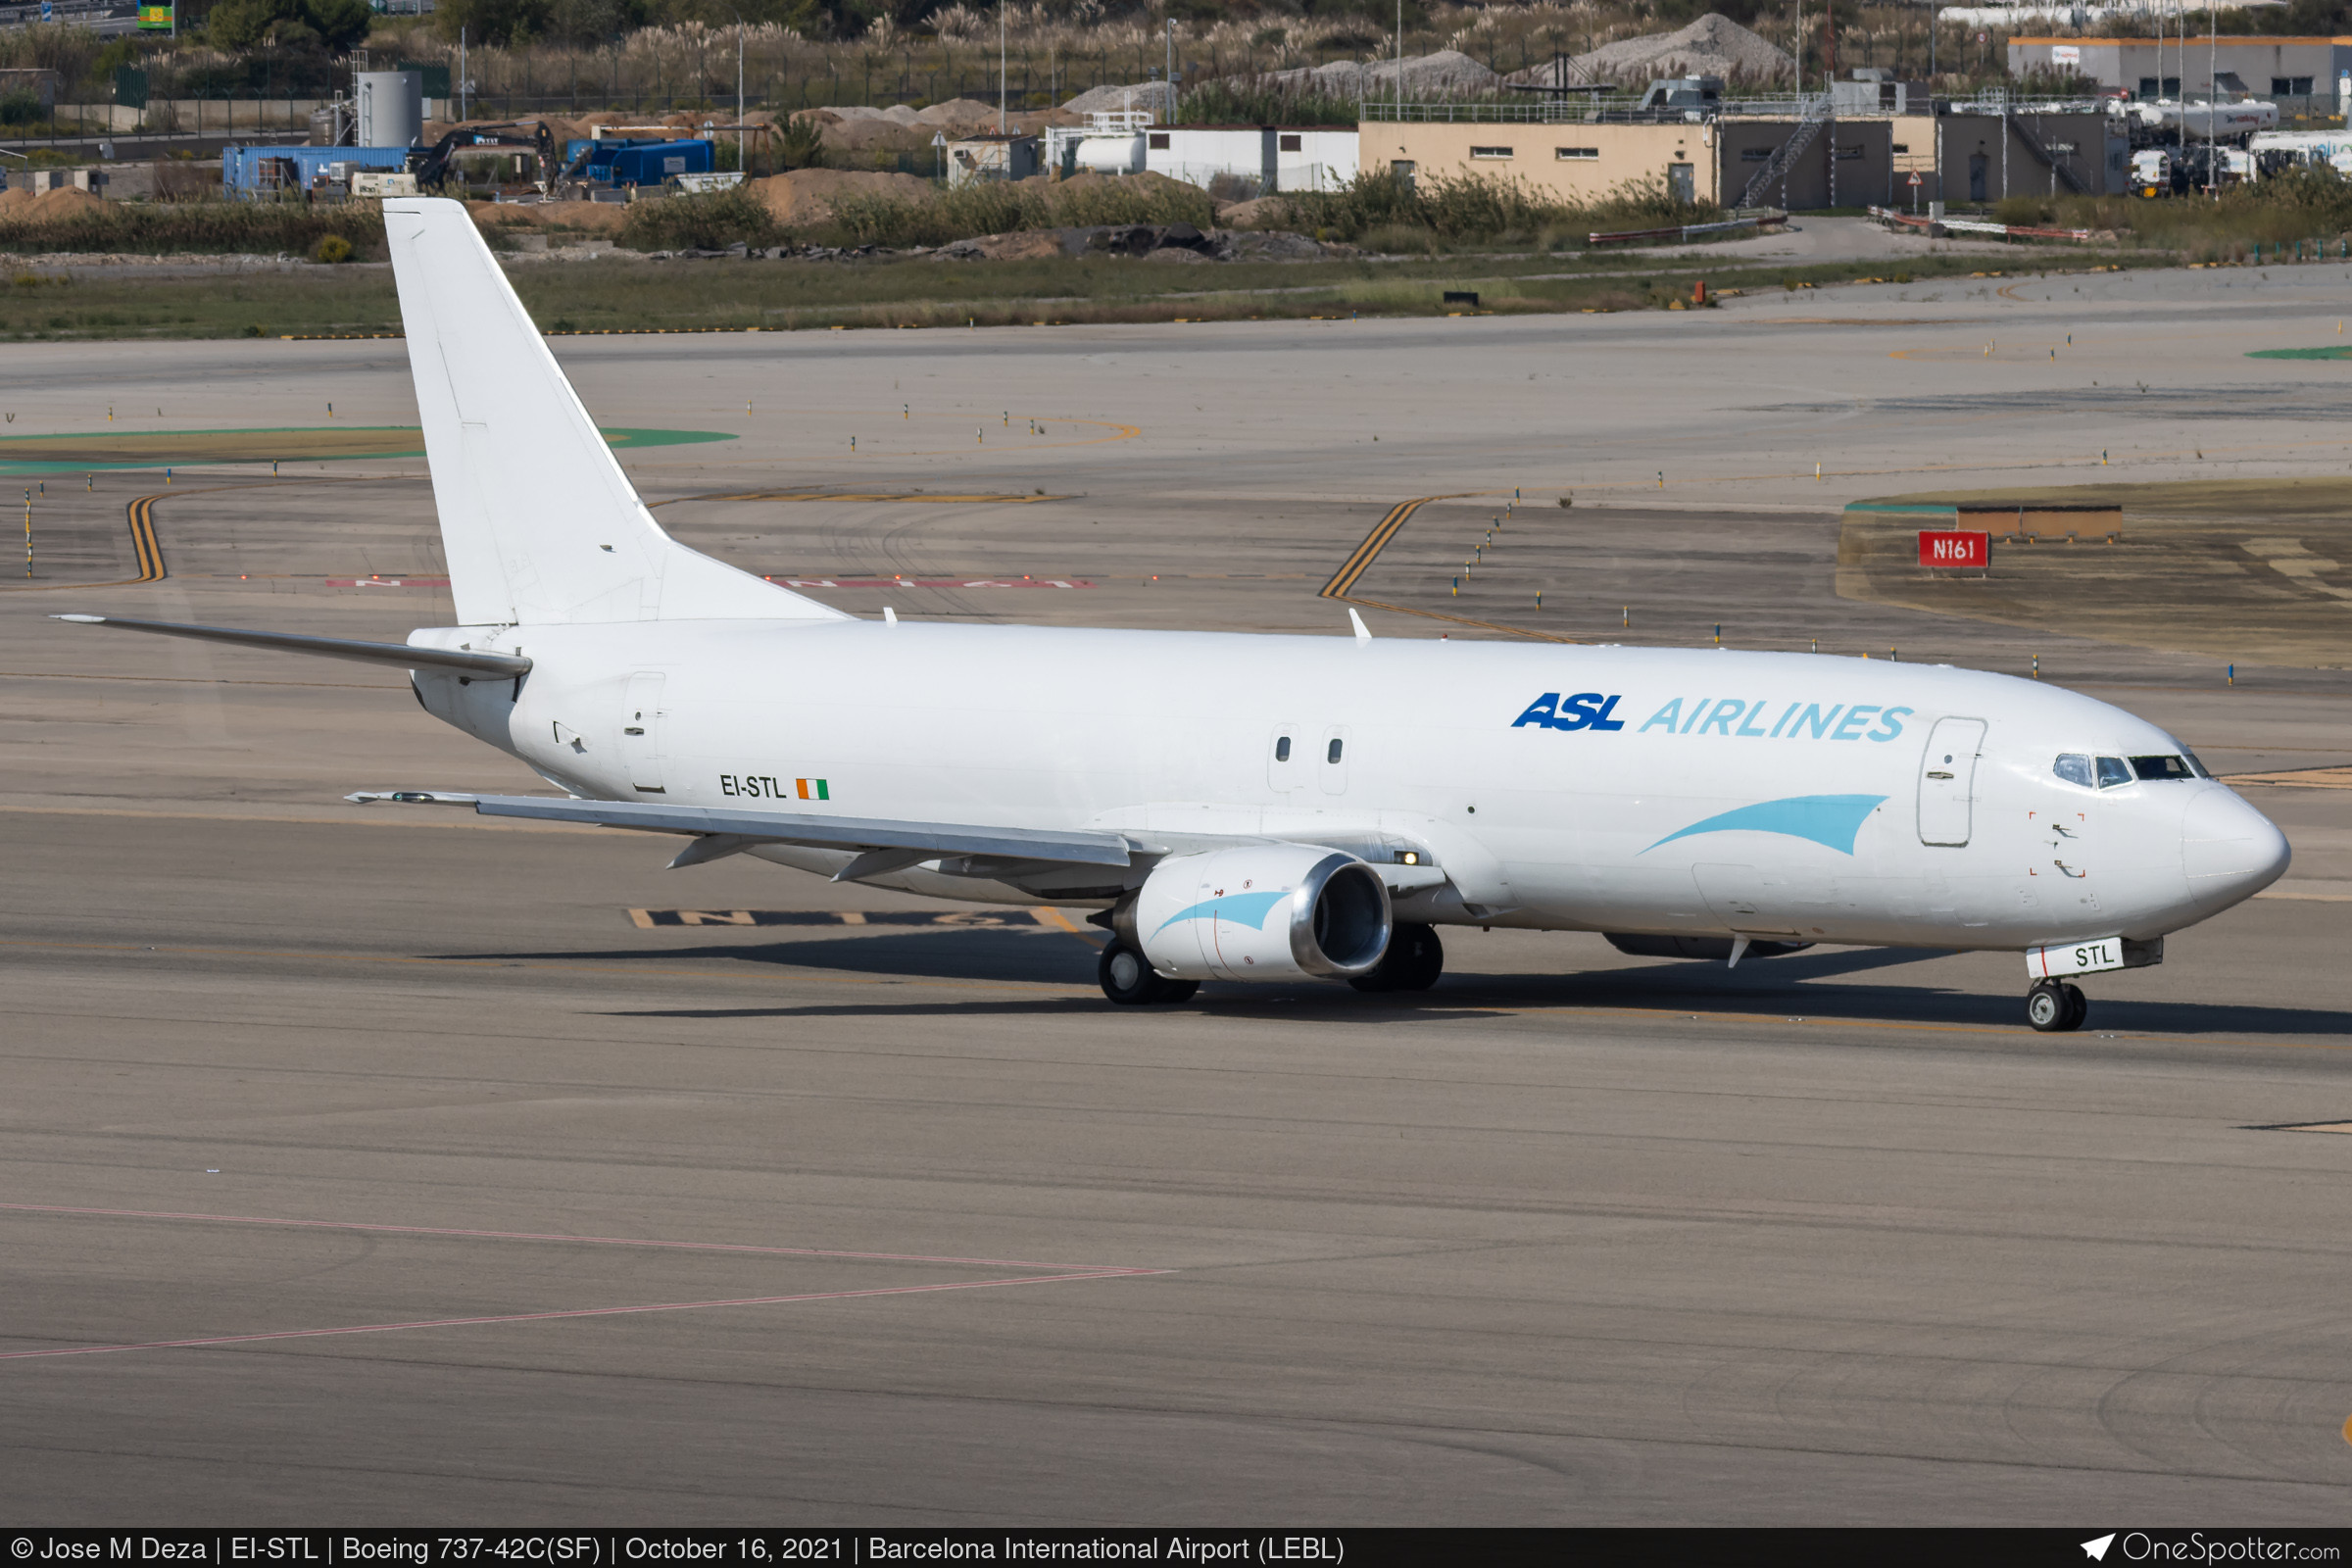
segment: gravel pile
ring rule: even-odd
[[[1264,80],[1298,90],[1342,97],[1377,95],[1384,89],[1394,91],[1401,65],[1393,59],[1369,63],[1337,60],[1322,66],[1270,74]],[[1502,79],[1484,64],[1459,51],[1446,50],[1419,57],[1408,57],[1401,62],[1404,91],[1409,95],[1438,95],[1490,90]]]
[[[1133,109],[1158,112],[1164,107],[1165,91],[1160,82],[1149,81],[1130,85],[1106,85],[1091,88],[1063,103],[1063,109],[1078,115]]]
[[[1755,83],[1786,81],[1792,67],[1791,57],[1773,43],[1720,14],[1709,13],[1675,32],[1620,40],[1570,59],[1569,81],[1645,81],[1651,78],[1690,75],[1718,75],[1729,81]],[[1548,63],[1514,75],[1511,80],[1552,83],[1553,67]]]
[[[1258,76],[1235,76],[1228,80],[1236,86],[1268,85],[1297,92],[1350,98],[1394,92],[1400,65],[1393,59],[1369,63],[1338,60],[1315,68],[1299,68]],[[1481,62],[1458,51],[1446,50],[1420,57],[1407,57],[1401,66],[1407,95],[1433,96],[1492,90],[1502,78]],[[1133,109],[1160,112],[1165,102],[1163,85],[1154,81],[1123,86],[1097,86],[1068,100],[1062,108],[1077,114]]]

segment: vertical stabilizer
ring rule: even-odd
[[[461,202],[407,197],[384,202],[384,215],[457,615],[464,624],[528,624],[714,618],[842,618],[841,613],[693,551],[669,538],[652,518],[519,302]]]

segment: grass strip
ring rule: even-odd
[[[1893,273],[1885,262],[1804,267],[1717,265],[1685,257],[1645,270],[1638,257],[1461,256],[1395,262],[1179,264],[1100,256],[1049,261],[944,263],[915,258],[850,265],[760,261],[640,262],[621,260],[517,264],[510,271],[518,293],[542,329],[559,332],[733,329],[792,330],[1345,317],[1427,317],[1464,314],[1446,292],[1477,292],[1479,314],[1561,314],[1664,309],[1689,301],[1699,278],[1714,292],[1801,291],[1861,281],[1912,285],[2055,273],[2048,257],[2024,256],[1995,271],[1984,264],[2009,258],[1920,256]],[[276,273],[162,277],[26,269],[0,287],[0,341],[311,336],[398,331],[399,315],[389,267],[317,267]],[[2160,257],[2070,254],[2058,259],[2076,272],[2099,265],[2159,265]]]

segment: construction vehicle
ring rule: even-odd
[[[449,179],[456,155],[477,147],[507,147],[529,150],[536,155],[537,171],[533,185],[543,195],[549,194],[557,175],[557,160],[553,133],[542,123],[532,122],[527,131],[519,122],[488,125],[464,126],[451,130],[429,149],[418,149],[410,155],[408,171],[420,190],[439,191]]]

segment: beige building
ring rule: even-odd
[[[1526,118],[1472,120],[1483,106],[1459,106],[1456,120],[1436,117],[1446,106],[1405,106],[1416,118],[1394,121],[1367,118],[1358,127],[1360,166],[1422,180],[1475,176],[1513,178],[1561,201],[1592,203],[1632,182],[1660,179],[1690,199],[1727,207],[1769,206],[1797,209],[2000,201],[2006,195],[2120,192],[2127,177],[2128,146],[2102,113],[2036,112],[1852,115],[1807,122],[1793,115],[1729,113],[1704,119],[1610,122]],[[1778,156],[1792,138],[1802,138],[1792,158]]]
[[[1384,170],[1414,179],[1474,175],[1515,177],[1545,194],[1580,203],[1598,200],[1630,179],[1660,177],[1692,200],[1721,202],[1715,124],[1707,122],[1647,123],[1409,122],[1366,121],[1359,125],[1359,169]]]

